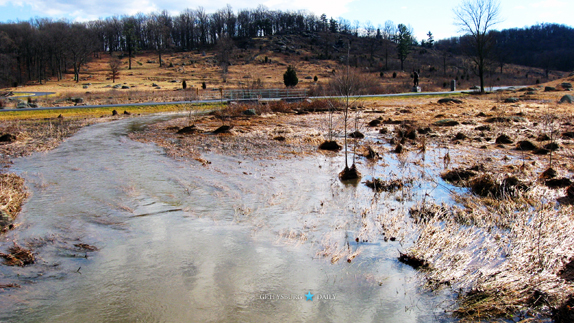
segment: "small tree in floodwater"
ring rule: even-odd
[[[348,63],[344,72],[335,72],[329,84],[330,88],[338,96],[342,97],[344,112],[344,140],[345,162],[345,168],[339,174],[340,180],[349,180],[361,178],[361,173],[357,170],[353,158],[353,164],[349,168],[348,163],[348,117],[349,109],[352,104],[351,99],[354,95],[359,95],[362,87],[361,78],[359,72],[350,69]],[[354,102],[357,99],[353,99]]]

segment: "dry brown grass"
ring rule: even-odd
[[[450,207],[437,213],[422,225],[417,227],[418,236],[415,242],[407,251],[410,256],[424,260],[432,270],[424,272],[431,288],[446,285],[461,291],[462,303],[454,313],[467,318],[476,319],[513,315],[525,308],[534,308],[547,314],[559,307],[574,291],[574,285],[560,277],[561,270],[574,256],[574,239],[571,233],[574,228],[573,209],[571,205],[557,207],[547,202],[558,198],[559,194],[543,187],[535,187],[523,197],[530,202],[525,204],[524,200],[507,199],[495,205],[488,202],[486,206],[480,197],[466,196],[465,209]]]
[[[127,70],[127,59],[122,60],[123,63],[119,78],[114,85],[109,77],[109,55],[105,54],[87,64],[79,83],[74,82],[70,73],[62,81],[52,80],[42,84],[31,83],[25,87],[8,89],[6,91],[33,92],[57,92],[53,97],[39,98],[38,105],[43,106],[57,105],[62,106],[71,106],[75,104],[67,98],[82,97],[85,104],[99,104],[182,101],[202,97],[219,98],[219,89],[280,88],[284,88],[283,75],[288,65],[295,65],[299,78],[298,88],[305,88],[318,84],[326,83],[331,74],[332,66],[337,66],[334,61],[323,61],[309,62],[296,55],[288,55],[256,50],[238,50],[233,55],[233,65],[229,67],[229,72],[224,79],[214,53],[204,55],[196,53],[173,53],[165,56],[165,67],[160,68],[158,63],[146,63],[150,61],[157,61],[156,53],[151,52],[139,53],[132,65],[132,70]],[[131,86],[130,89],[111,89],[116,84]],[[181,83],[185,79],[187,84],[187,89],[183,91]],[[265,55],[272,58],[269,63],[264,63]],[[317,83],[310,79],[316,75],[320,79]],[[203,90],[202,85],[205,81],[207,89]],[[174,64],[174,67],[168,67],[170,62]],[[10,107],[14,103],[5,103]]]
[[[24,180],[20,177],[14,174],[10,173],[6,174],[4,173],[0,173],[0,211],[6,211],[13,219],[20,212],[23,202],[27,198],[28,194],[25,189]]]
[[[464,103],[459,105],[438,105],[431,102],[420,113],[435,115],[437,119],[449,117],[460,122],[458,126],[434,128],[430,144],[449,149],[450,165],[444,165],[443,177],[464,186],[473,186],[477,179],[488,175],[496,192],[486,197],[469,194],[454,196],[459,205],[436,206],[423,204],[418,207],[431,212],[423,212],[424,221],[417,220],[411,228],[414,232],[413,244],[406,249],[407,257],[429,264],[423,275],[432,289],[447,286],[460,291],[459,307],[453,312],[465,321],[491,320],[496,317],[510,318],[518,314],[524,317],[535,317],[537,313],[552,315],[554,310],[561,309],[574,292],[574,284],[562,277],[562,273],[574,257],[574,211],[571,199],[565,197],[565,189],[553,189],[546,186],[541,174],[552,164],[559,177],[573,177],[574,161],[571,156],[574,147],[571,139],[560,134],[572,131],[573,105],[555,103],[564,92],[552,93],[542,92],[539,99],[510,104],[503,103],[505,98],[522,92],[518,91],[464,99]],[[530,140],[541,146],[554,141],[560,148],[552,155],[537,155],[531,151],[517,150],[517,143],[522,140]],[[493,141],[499,134],[509,134],[514,144],[500,146]],[[509,178],[516,178],[525,189],[510,190],[502,184]],[[553,139],[540,142],[536,140],[542,134],[547,134]],[[420,122],[422,118],[416,116],[417,112],[413,111],[408,117]],[[480,125],[489,125],[489,130],[475,130]],[[500,122],[488,123],[487,118],[496,118]],[[462,175],[471,177],[458,180]],[[401,220],[385,220],[394,223]],[[470,169],[473,174],[465,174]]]
[[[0,252],[0,257],[5,258],[5,264],[9,266],[19,266],[21,267],[35,263],[35,257],[31,250],[19,246],[15,241],[13,246],[8,249],[9,253],[5,254]]]
[[[324,139],[321,133],[308,123],[318,125],[323,121],[322,116],[316,115],[308,116],[271,112],[272,109],[282,111],[286,108],[281,105],[277,107],[232,105],[225,109],[216,111],[209,115],[184,117],[157,124],[147,127],[146,132],[137,132],[129,134],[131,139],[146,142],[152,141],[164,148],[169,156],[178,159],[196,160],[204,164],[209,163],[200,156],[205,153],[217,153],[236,156],[241,156],[247,154],[252,157],[265,159],[286,157],[314,153],[319,145]],[[242,112],[251,108],[259,112],[266,111],[271,111],[258,116],[246,116]],[[230,133],[216,134],[212,133],[223,125],[232,127]],[[178,130],[195,124],[194,132],[190,134],[178,134]]]
[[[62,119],[55,118],[46,120],[5,120],[0,123],[0,134],[8,133],[13,135],[17,138],[13,143],[0,143],[0,154],[2,158],[0,162],[7,163],[10,158],[16,158],[28,155],[34,152],[45,151],[50,150],[58,146],[66,137],[70,136],[86,125],[95,122],[100,122],[96,119]]]
[[[177,53],[168,53],[163,58],[166,64],[160,69],[156,52],[139,52],[133,62],[131,71],[127,69],[127,58],[122,59],[119,79],[114,84],[109,77],[110,72],[109,63],[112,58],[106,53],[102,53],[86,65],[80,75],[81,81],[77,83],[72,80],[73,74],[65,74],[63,80],[50,80],[41,85],[31,81],[28,85],[18,88],[10,88],[4,90],[18,92],[57,92],[54,96],[38,99],[39,106],[70,106],[75,104],[67,98],[82,97],[85,104],[99,104],[182,101],[202,97],[218,98],[220,89],[279,88],[284,88],[283,75],[288,65],[295,66],[299,79],[298,88],[307,88],[312,96],[322,96],[328,92],[328,85],[334,71],[343,69],[338,60],[314,60],[314,53],[306,48],[308,44],[303,44],[297,54],[277,53],[267,48],[272,39],[261,38],[262,48],[240,49],[236,48],[230,56],[232,63],[227,74],[223,76],[215,51],[204,54],[195,52]],[[380,71],[375,68],[360,68],[364,73],[366,88],[369,93],[390,93],[409,92],[412,87],[412,79],[410,73],[401,71],[385,71],[383,77],[378,76]],[[528,72],[532,75],[536,69],[514,66],[507,66],[505,75],[494,75],[486,80],[488,86],[534,84],[537,79],[520,77]],[[443,84],[449,84],[457,72],[449,71],[447,76],[442,73],[423,71],[419,82],[424,91],[435,91],[448,90]],[[479,83],[477,78],[473,76],[470,80],[458,80],[458,89],[467,89]],[[110,89],[117,84],[130,86],[130,89]],[[561,73],[552,71],[550,79],[556,79]],[[182,89],[182,80],[187,82],[187,90]],[[7,107],[14,107],[16,103],[4,102]],[[202,83],[206,84],[207,90],[202,90]],[[560,84],[553,80],[552,85]],[[392,73],[396,73],[397,77],[393,78]],[[540,82],[549,81],[541,78]],[[316,75],[319,81],[314,81]]]

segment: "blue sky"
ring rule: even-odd
[[[437,40],[459,35],[457,28],[454,24],[453,8],[459,4],[461,0],[405,0],[399,1],[373,0],[263,0],[256,2],[245,0],[213,0],[208,2],[196,0],[173,0],[167,1],[149,0],[0,0],[0,22],[27,20],[36,17],[64,18],[74,21],[86,21],[116,15],[130,15],[139,12],[149,13],[154,11],[167,10],[174,15],[188,8],[195,9],[201,6],[208,12],[224,8],[228,3],[234,10],[257,7],[259,3],[270,9],[289,10],[306,10],[319,16],[323,13],[335,18],[342,17],[352,22],[359,21],[363,24],[369,20],[374,26],[384,25],[385,21],[390,20],[397,24],[401,23],[412,27],[418,40],[424,39],[430,30]],[[494,28],[501,29],[530,26],[539,23],[557,23],[572,26],[572,13],[574,13],[574,1],[568,0],[501,0],[501,17],[503,21]]]

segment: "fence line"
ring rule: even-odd
[[[238,100],[261,99],[271,99],[294,98],[300,98],[307,97],[307,89],[222,89],[224,90],[210,91],[198,91],[197,94],[199,99],[206,100],[216,100],[220,99],[225,100]]]

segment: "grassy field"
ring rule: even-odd
[[[112,116],[113,111],[116,110],[118,114],[123,115],[125,110],[130,115],[135,115],[168,112],[183,112],[193,110],[209,110],[221,108],[222,104],[213,104],[171,104],[147,106],[140,106],[136,105],[119,108],[104,107],[100,108],[83,108],[65,109],[43,110],[13,111],[0,112],[0,119],[5,120],[19,120],[26,119],[30,120],[37,119],[51,119],[60,117],[80,119],[85,118],[95,118]]]
[[[289,42],[297,51],[293,53],[276,52],[276,38],[256,38],[251,45],[244,48],[234,48],[230,56],[231,62],[228,72],[224,74],[218,62],[219,53],[215,50],[206,52],[177,52],[167,53],[162,56],[164,63],[160,68],[156,52],[139,52],[132,59],[132,70],[128,69],[128,59],[123,56],[119,79],[115,83],[111,80],[109,64],[111,57],[108,53],[99,53],[81,71],[79,82],[75,82],[71,73],[65,74],[62,80],[51,79],[40,83],[33,81],[17,88],[6,88],[1,91],[26,92],[56,92],[51,96],[38,98],[38,106],[70,106],[75,104],[69,98],[83,98],[84,104],[91,105],[121,103],[166,102],[182,101],[207,96],[212,97],[222,89],[284,88],[283,75],[288,65],[295,66],[299,81],[296,88],[309,90],[312,95],[324,95],[334,74],[345,69],[339,58],[327,60],[316,59],[318,49],[295,37],[280,40]],[[457,78],[457,89],[466,90],[479,83],[478,78],[470,73],[461,75],[462,67],[457,65],[449,66],[445,70],[434,65],[441,53],[431,51],[426,54],[412,53],[407,62],[409,70],[382,70],[380,58],[369,66],[359,66],[357,69],[377,80],[377,93],[395,93],[410,92],[413,83],[410,71],[416,67],[421,70],[420,85],[423,91],[447,91],[451,80]],[[497,71],[492,72],[486,80],[486,86],[515,85],[534,84],[538,82],[548,82],[563,77],[564,73],[551,71],[548,78],[542,77],[544,70],[511,65],[506,65],[502,74]],[[365,56],[364,48],[357,48],[353,56]],[[113,89],[115,85],[128,86],[129,89]],[[17,102],[6,102],[7,107],[15,106]],[[114,58],[122,53],[114,53]],[[183,81],[187,83],[183,90]],[[529,78],[524,75],[534,75]]]

